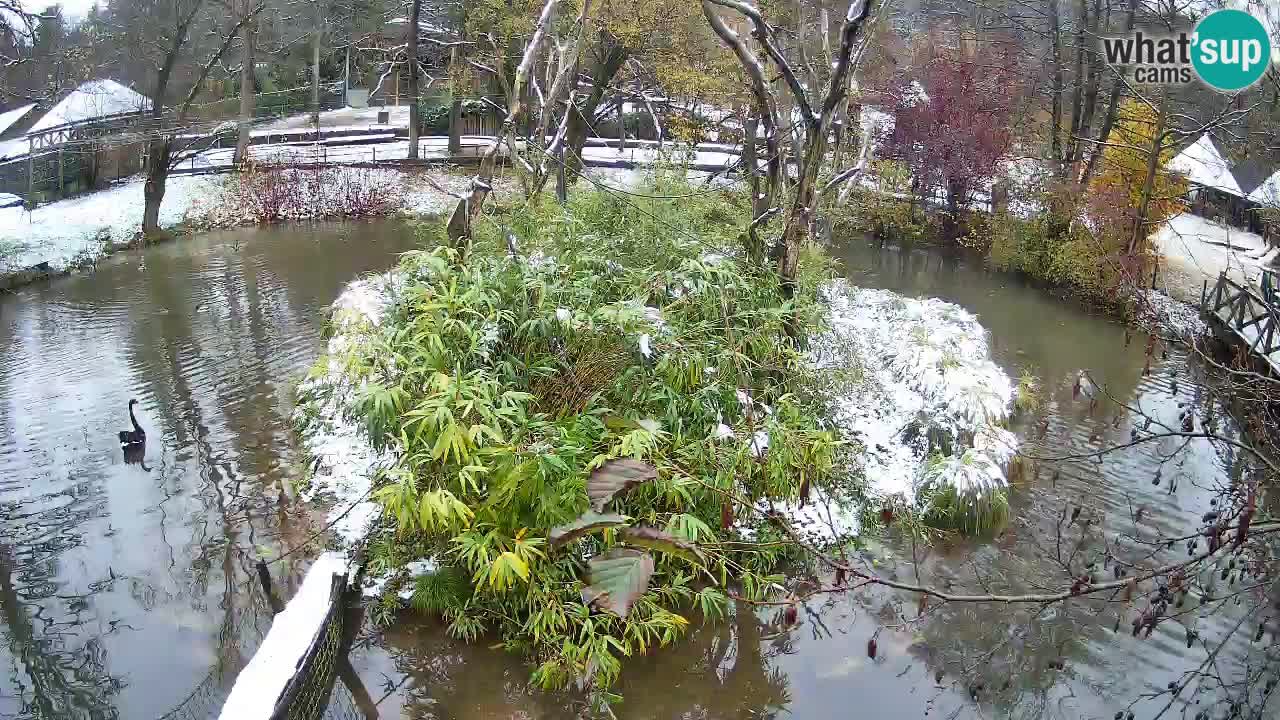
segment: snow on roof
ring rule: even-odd
[[[6,112],[0,113],[0,133],[3,133],[15,123],[20,120],[35,107],[35,104],[29,104]]]
[[[1249,200],[1271,208],[1280,208],[1280,170],[1278,170],[1267,179],[1248,196]]]
[[[113,80],[105,79],[86,82],[70,93],[34,124],[28,132],[32,133],[63,125],[147,110],[151,105],[149,98]]]
[[[1227,162],[1218,151],[1207,132],[1166,164],[1166,170],[1178,173],[1186,177],[1191,184],[1214,189],[1240,197],[1245,197],[1231,172]]]

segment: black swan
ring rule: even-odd
[[[131,399],[128,404],[129,416],[133,426],[133,430],[129,431],[119,431],[119,438],[121,445],[133,445],[145,443],[146,437],[145,432],[138,422],[134,414],[134,406],[139,402],[135,399]]]

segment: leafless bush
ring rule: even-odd
[[[248,167],[233,180],[218,209],[210,215],[209,224],[219,226],[253,223],[266,223],[341,217],[363,217],[387,215],[399,209],[403,202],[403,182],[399,173],[390,170],[338,167],[312,168],[296,168],[268,165]]]

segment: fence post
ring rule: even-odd
[[[65,197],[65,170],[64,147],[59,145],[58,154],[58,188],[59,198]]]
[[[279,598],[274,592],[273,585],[265,560],[259,559],[256,565],[256,568],[259,581],[267,598],[273,613],[278,614],[283,610],[283,604]]]
[[[34,192],[34,145],[33,142],[29,148],[27,159],[27,203],[30,208],[34,208],[36,204]]]

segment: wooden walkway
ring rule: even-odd
[[[1276,288],[1276,278],[1271,271],[1264,271],[1262,287],[1244,285],[1228,278],[1224,272],[1211,289],[1205,288],[1201,301],[1201,313],[1220,338],[1234,345],[1244,347],[1252,355],[1266,362],[1275,373],[1280,374],[1280,303]]]

